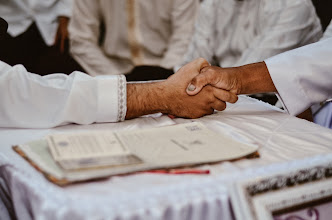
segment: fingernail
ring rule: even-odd
[[[193,91],[197,88],[192,84],[190,84],[187,89],[189,91]]]

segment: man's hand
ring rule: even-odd
[[[195,95],[199,93],[206,85],[210,85],[217,88],[222,89],[218,91],[220,99],[229,102],[233,102],[232,97],[233,99],[233,94],[239,94],[240,90],[240,84],[236,74],[233,74],[232,68],[223,68],[215,66],[210,66],[202,69],[199,75],[196,76],[191,82],[187,88],[187,93],[190,95]]]
[[[165,81],[156,83],[134,84],[128,84],[127,89],[127,112],[126,119],[131,118],[150,113],[160,112],[186,118],[196,118],[213,113],[214,109],[219,110],[224,110],[226,107],[226,103],[219,98],[219,89],[211,86],[205,86],[199,94],[190,96],[186,93],[187,86],[194,77],[199,75],[199,72],[204,68],[208,67],[209,63],[205,59],[199,58],[184,66],[177,72]],[[233,103],[237,100],[237,95],[231,94],[228,100]]]
[[[68,42],[69,35],[68,30],[68,28],[69,18],[61,16],[59,17],[58,18],[58,23],[59,23],[55,39],[54,46],[58,46],[60,50],[61,53],[64,53],[65,49],[66,42]]]
[[[233,94],[248,94],[270,92],[276,92],[276,89],[270,76],[267,68],[264,62],[260,62],[243,66],[231,68],[224,68],[213,66],[207,67],[202,69],[200,74],[195,77],[188,85],[187,92],[190,95],[195,95],[201,91],[204,86],[209,85],[220,89],[218,93],[218,97],[223,101],[230,102],[229,97]]]
[[[197,118],[208,114],[212,114],[215,109],[221,111],[226,108],[226,103],[222,100],[223,96],[219,97],[220,93],[219,90],[211,86],[207,86],[199,93],[193,96],[188,96],[185,92],[187,88],[188,83],[192,80],[193,77],[198,77],[200,72],[204,69],[210,68],[210,64],[204,59],[200,58],[184,66],[176,73],[169,78],[165,81],[167,93],[165,97],[165,102],[169,103],[168,108],[169,112],[166,113],[187,118]],[[234,103],[237,99],[237,95],[231,95],[228,97],[228,101]]]

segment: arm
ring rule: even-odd
[[[267,92],[277,92],[287,111],[292,115],[296,115],[302,112],[313,104],[326,100],[332,97],[332,64],[329,59],[332,55],[332,37],[325,40],[293,50],[289,51],[268,59],[264,62],[257,63],[233,68],[207,67],[203,69],[199,75],[193,79],[187,90],[188,94],[193,95],[197,94],[204,86],[209,84],[223,90],[219,92],[225,93],[226,92],[236,94],[247,94]]]
[[[65,51],[67,41],[68,43],[69,37],[68,28],[69,18],[67,17],[61,16],[59,17],[58,18],[58,26],[56,35],[54,43],[54,45],[58,47],[59,48],[61,53],[64,53]]]
[[[53,74],[42,77],[28,72],[22,65],[17,65],[12,67],[0,61],[0,86],[1,90],[0,95],[1,104],[0,111],[0,127],[45,128],[57,126],[70,123],[85,124],[90,124],[94,122],[115,122],[125,118],[125,90],[121,96],[120,85],[125,89],[125,80],[124,76],[110,76],[101,78],[93,78],[80,72],[74,72],[69,76],[62,74]],[[121,97],[123,101],[124,110],[121,111]]]
[[[59,47],[61,53],[65,53],[66,43],[68,46],[69,37],[68,26],[71,15],[72,7],[72,1],[75,1],[73,0],[58,0],[55,6],[56,10],[55,8],[57,18],[58,26],[54,44],[55,45]]]
[[[126,118],[128,119],[142,115],[160,112],[186,118],[197,118],[208,114],[212,114],[215,109],[220,111],[226,109],[226,103],[220,100],[219,89],[209,86],[205,87],[200,93],[194,96],[188,96],[185,91],[188,84],[193,77],[197,76],[202,68],[209,66],[206,60],[199,58],[181,68],[181,69],[165,81],[156,83],[136,84],[128,84],[127,89],[127,113]],[[234,103],[237,99],[237,96],[232,94],[227,101]]]
[[[249,94],[271,92],[277,92],[276,88],[269,74],[269,72],[264,62],[249,64],[244,66],[229,68],[224,68],[213,66],[205,67],[198,76],[193,79],[187,89],[187,93],[190,95],[194,95],[198,93],[204,86],[209,85],[222,89],[220,92],[224,92],[226,91],[231,94]]]
[[[175,67],[174,69],[177,70],[182,66],[191,61],[197,58],[202,57],[210,63],[213,61],[214,49],[215,41],[214,43],[215,32],[214,34],[215,26],[215,0],[205,0],[200,4],[199,11],[194,28],[194,32],[192,36],[185,54],[182,58],[180,58],[181,62],[180,65]]]
[[[12,67],[0,61],[0,97],[1,101],[0,112],[0,127],[33,128],[44,128],[53,127],[70,123],[89,124],[96,122],[115,122],[140,116],[152,113],[160,112],[188,118],[194,118],[213,113],[214,109],[221,110],[225,109],[226,105],[219,97],[217,88],[208,86],[195,96],[188,96],[185,92],[186,87],[192,78],[198,75],[200,70],[209,64],[203,59],[198,59],[185,66],[166,81],[153,83],[139,84],[126,84],[124,75],[112,76],[91,77],[80,72],[75,72],[68,76],[63,74],[55,74],[44,76],[29,73],[22,65]],[[233,95],[233,103],[238,98]]]
[[[101,11],[99,7],[99,1],[83,0],[74,1],[73,12],[72,18],[69,27],[71,52],[73,56],[86,71],[90,75],[95,76],[99,75],[120,74],[119,70],[115,66],[110,63],[110,61],[104,53],[98,43],[100,32],[100,25],[102,18]]]
[[[266,0],[261,3],[262,8],[259,15],[260,22],[256,25],[259,33],[252,41],[247,49],[243,52],[241,57],[233,66],[237,66],[264,60],[265,59],[280,53],[286,51],[311,43],[318,41],[322,35],[320,22],[315,12],[315,10],[310,0],[295,0],[273,1],[266,1]]]
[[[199,5],[198,0],[174,0],[172,9],[171,13],[172,35],[169,40],[167,50],[161,62],[161,66],[168,68],[172,68],[179,63],[183,57],[186,51],[193,32],[194,24],[198,7]]]

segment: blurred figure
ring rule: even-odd
[[[257,0],[253,1],[247,0],[204,0],[201,5],[198,18],[195,27],[194,35],[182,64],[184,64],[198,57],[202,57],[208,60],[212,64],[227,67],[237,66],[260,61],[285,51],[318,41],[322,35],[321,25],[314,8],[310,0]]]
[[[36,0],[11,0],[9,1],[0,1],[0,15],[9,23],[8,32],[1,40],[0,60],[4,61],[11,65],[22,64],[26,67],[28,71],[43,75],[58,72],[66,73],[68,74],[75,70],[80,69],[77,63],[69,56],[68,41],[68,25],[71,14],[71,0],[44,0],[40,1]]]
[[[317,14],[320,19],[322,25],[323,31],[327,30],[327,28],[332,18],[331,7],[332,9],[332,1],[330,0],[312,0],[314,6],[315,6]]]
[[[197,21],[195,27],[194,35],[182,63],[174,70],[176,70],[184,64],[198,57],[202,57],[208,60],[211,64],[223,67],[230,67],[244,65],[249,63],[258,62],[275,55],[304,45],[318,41],[322,35],[321,25],[311,0],[254,0],[204,0],[201,5]],[[278,99],[273,93],[268,94],[257,94],[252,96],[274,105]],[[309,109],[305,112],[298,116],[312,122],[312,115]]]
[[[127,74],[133,71],[135,75],[139,75],[143,72],[147,73],[143,78],[137,77],[141,80],[162,78],[166,78],[173,73],[172,68],[180,63],[186,50],[192,34],[195,17],[199,4],[199,0],[181,0],[167,1],[145,0],[102,0],[98,1],[84,0],[74,0],[72,21],[69,28],[72,54],[89,75]],[[101,27],[104,27],[104,37],[101,36]],[[154,74],[160,75],[162,77],[155,77]],[[149,67],[153,67],[152,71],[149,71]]]
[[[330,100],[313,105],[311,108],[313,115],[313,120],[315,123],[328,128],[332,129],[332,99],[330,99]],[[332,37],[332,19],[326,30],[324,33],[323,38],[320,40],[325,40]]]

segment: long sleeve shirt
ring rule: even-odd
[[[267,58],[285,51],[318,41],[322,35],[320,22],[317,16],[314,8],[310,0],[247,0],[243,1],[233,0],[204,0],[201,6],[195,26],[195,31],[191,42],[184,58],[182,65],[198,57],[202,57],[206,59],[211,63],[223,67],[230,67],[244,65],[250,63],[261,61]],[[180,67],[179,65],[176,70]]]
[[[293,115],[299,114],[312,105],[326,100],[332,98],[332,64],[331,60],[332,54],[332,38],[327,38],[316,43],[283,53],[268,59],[265,62],[278,93],[279,98],[288,112]]]
[[[1,102],[0,109],[0,127],[31,128],[44,128],[53,127],[70,123],[85,124],[90,124],[96,122],[115,122],[124,120],[126,113],[126,81],[124,75],[93,77],[80,72],[74,72],[70,75],[60,74],[55,74],[44,76],[29,73],[22,65],[10,66],[0,60],[0,98]]]
[[[60,16],[71,17],[71,6],[72,0],[2,0],[0,3],[0,17],[2,17],[7,21],[9,25],[8,32],[12,37],[16,37],[21,34],[25,32],[33,22],[35,22],[45,42],[48,46],[53,45],[58,25],[57,18]]]
[[[72,21],[70,23],[69,28],[71,43],[71,53],[86,71],[90,75],[124,74],[130,72],[134,66],[143,65],[151,65],[160,66],[166,68],[171,68],[180,63],[183,56],[186,51],[193,31],[193,27],[198,7],[198,0],[177,0],[167,1],[145,0],[101,0],[97,1],[85,0],[74,1]],[[105,30],[104,41],[100,44],[100,31],[101,23],[104,24]]]

